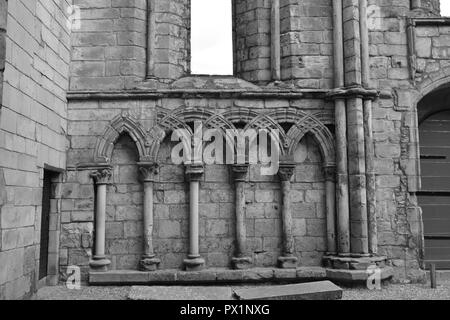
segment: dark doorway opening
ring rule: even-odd
[[[53,197],[53,191],[52,187],[54,179],[58,177],[58,173],[45,169],[44,172],[42,202],[41,226],[40,241],[40,252],[39,275],[39,280],[45,278],[48,274],[48,263],[49,247],[50,225],[51,200]]]

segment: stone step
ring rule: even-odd
[[[269,286],[250,288],[234,290],[234,293],[239,300],[338,300],[342,298],[342,289],[329,281],[321,281],[319,282],[315,282],[299,284],[276,286]]]
[[[296,269],[258,268],[243,270],[215,269],[208,269],[201,271],[193,272],[189,272],[177,270],[165,270],[150,272],[145,272],[129,270],[120,270],[101,272],[90,271],[89,276],[89,284],[94,285],[141,285],[192,284],[199,284],[206,283],[210,284],[219,283],[249,283],[272,282],[281,282],[285,281],[294,282],[301,282],[323,280],[326,278],[326,269],[319,267],[301,267]]]

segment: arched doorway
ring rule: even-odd
[[[428,268],[429,263],[435,263],[438,269],[450,269],[450,91],[448,87],[442,87],[424,97],[418,106],[420,141],[422,188],[418,198],[423,214],[425,249],[425,264]]]

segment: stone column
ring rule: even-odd
[[[205,260],[199,255],[199,185],[204,172],[203,164],[198,163],[196,164],[192,164],[186,165],[186,174],[190,182],[190,220],[189,224],[190,234],[190,242],[188,258],[184,260],[185,267],[187,271],[197,271],[202,269],[205,264]]]
[[[278,258],[278,264],[280,268],[296,268],[297,266],[298,258],[294,256],[294,239],[292,229],[292,215],[290,191],[291,191],[291,179],[294,173],[295,167],[295,163],[281,163],[278,174],[281,182],[282,200],[282,220],[283,242],[283,249],[282,256]]]
[[[345,255],[350,253],[350,222],[348,176],[347,139],[347,124],[345,99],[337,97],[335,101],[336,151],[337,189],[336,196],[337,200],[338,234],[338,253]],[[333,22],[334,44],[334,69],[335,87],[338,89],[344,87],[344,64],[343,33],[343,5],[342,0],[333,0]]]
[[[337,253],[336,230],[336,209],[335,211],[336,203],[336,188],[335,184],[336,178],[336,168],[333,164],[333,166],[325,166],[324,168],[326,183],[326,209],[327,231],[327,247],[328,255],[334,255]]]
[[[147,79],[154,78],[155,69],[155,61],[154,57],[155,53],[156,31],[155,7],[155,0],[147,0],[147,66],[146,75]]]
[[[94,180],[96,187],[96,200],[95,223],[95,245],[93,258],[90,262],[90,268],[100,271],[107,271],[107,267],[111,264],[110,260],[106,259],[105,250],[106,219],[106,207],[107,185],[110,184],[110,180],[112,173],[110,168],[102,168],[97,171],[92,173],[91,176]]]
[[[247,251],[246,236],[246,216],[245,209],[246,211],[245,194],[245,184],[247,176],[248,170],[248,165],[234,165],[233,168],[234,177],[236,192],[235,198],[236,208],[236,254],[232,261],[232,265],[234,269],[245,269],[249,268],[252,264],[252,260],[249,256]]]
[[[271,62],[272,80],[277,81],[281,80],[281,56],[280,33],[280,0],[272,0],[271,19]]]
[[[156,258],[154,251],[153,244],[154,213],[153,202],[153,190],[155,175],[158,174],[158,165],[154,163],[140,163],[140,172],[144,187],[143,219],[144,227],[144,254],[140,262],[140,268],[144,271],[153,271],[157,270],[160,260]]]

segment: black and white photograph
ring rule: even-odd
[[[113,301],[124,310],[129,302],[164,314],[153,319],[282,319],[283,312],[299,312],[308,300],[316,310],[345,312],[366,300],[380,305],[389,301],[450,301],[450,0],[0,0],[0,309],[12,302],[14,312],[31,302],[36,308],[45,303],[95,303],[92,308],[113,310],[98,301]]]

